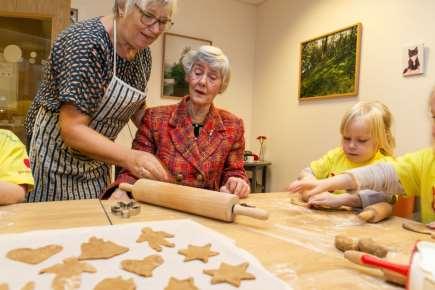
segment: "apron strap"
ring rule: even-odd
[[[114,61],[113,72],[114,77],[116,74],[116,65],[117,53],[116,46],[117,48],[116,43],[116,30],[117,32],[116,25],[116,20],[114,17],[114,24],[113,22],[114,30],[114,53],[113,57]]]

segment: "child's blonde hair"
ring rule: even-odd
[[[378,150],[383,154],[389,156],[394,156],[395,140],[391,131],[393,119],[390,110],[382,103],[378,101],[370,101],[368,102],[359,102],[346,112],[341,121],[340,132],[343,135],[345,131],[356,118],[362,118],[368,122],[370,132],[371,136],[375,139],[378,145]]]

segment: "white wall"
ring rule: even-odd
[[[431,51],[426,48],[426,73],[422,76],[406,78],[401,76],[402,66],[402,48],[408,44],[424,43],[427,48],[433,47],[435,43],[433,10],[435,12],[435,0],[306,0],[302,1],[278,0],[268,0],[257,8],[257,27],[252,132],[252,136],[264,135],[268,137],[266,151],[266,159],[272,161],[271,191],[281,191],[297,173],[312,160],[319,157],[329,149],[339,144],[340,138],[338,126],[343,112],[358,101],[378,99],[384,102],[392,111],[396,120],[397,153],[401,154],[421,147],[428,146],[430,141],[430,125],[427,108],[428,95],[433,84],[435,64],[431,59]],[[299,103],[297,98],[298,84],[299,46],[302,41],[357,23],[361,22],[363,27],[362,38],[360,89],[358,97],[321,100]]]
[[[175,18],[175,24],[170,32],[210,40],[224,51],[230,59],[232,70],[232,77],[228,88],[225,93],[216,97],[215,102],[218,107],[227,109],[245,120],[246,140],[250,140],[252,112],[253,86],[255,51],[256,10],[255,6],[232,0],[180,0]],[[162,37],[151,46],[153,61],[149,91],[148,105],[153,106],[178,102],[178,100],[168,99],[162,99],[160,95],[162,58]],[[103,0],[72,0],[72,7],[79,9],[79,19],[87,18],[110,13],[113,1]],[[131,138],[127,129],[122,131],[117,141],[130,148]],[[134,124],[129,127],[134,128]]]

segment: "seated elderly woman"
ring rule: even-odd
[[[213,103],[216,96],[227,88],[230,76],[230,67],[228,58],[219,48],[211,46],[203,46],[196,50],[190,50],[181,59],[185,71],[189,89],[189,95],[185,96],[178,104],[151,108],[146,109],[143,119],[132,145],[133,149],[149,152],[155,155],[167,169],[171,177],[169,181],[188,186],[202,188],[235,194],[240,197],[245,197],[249,194],[250,189],[244,167],[243,155],[245,147],[243,121],[229,112],[215,107]],[[105,198],[112,192],[111,199],[125,199],[128,195],[116,186],[122,182],[134,183],[137,178],[128,171],[123,170],[105,194]],[[143,170],[143,178],[153,178],[150,172]]]

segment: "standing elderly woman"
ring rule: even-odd
[[[166,171],[153,155],[141,151],[126,149],[113,141],[130,118],[136,125],[142,119],[146,95],[146,91],[151,69],[151,56],[149,45],[156,40],[161,33],[172,25],[171,19],[176,0],[115,0],[114,15],[94,18],[71,26],[59,35],[53,46],[41,85],[26,119],[27,134],[30,142],[30,157],[32,169],[35,179],[35,190],[28,195],[28,201],[45,201],[93,198],[97,197],[110,182],[109,165],[114,164],[126,167],[134,176],[141,176],[145,171],[154,178],[165,179],[167,175]]]
[[[182,60],[189,88],[189,95],[185,97],[176,105],[164,106],[146,109],[143,119],[133,143],[133,149],[145,151],[154,154],[165,166],[171,175],[173,181],[185,185],[232,193],[245,198],[250,191],[244,167],[243,155],[245,146],[243,120],[224,110],[216,108],[213,104],[215,97],[226,89],[229,83],[230,73],[229,61],[225,54],[218,48],[210,46],[203,46],[196,50],[191,50],[184,55]],[[112,187],[106,192],[108,196],[118,184],[122,182],[134,183],[136,179],[135,175],[127,169],[120,173]],[[126,193],[117,188],[110,198],[117,199],[126,199]]]

